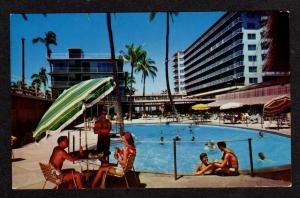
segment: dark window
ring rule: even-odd
[[[256,29],[256,24],[254,23],[247,23],[247,29]]]
[[[251,62],[255,62],[257,59],[257,57],[255,56],[248,56],[248,61]]]
[[[266,57],[266,54],[262,54],[261,57],[262,57],[262,61],[264,61]]]
[[[249,82],[250,84],[254,84],[257,83],[257,78],[249,78]]]
[[[256,45],[248,45],[248,49],[249,51],[253,51],[256,50]]]
[[[249,68],[249,72],[252,73],[256,73],[257,71],[257,67],[255,66],[250,66]]]
[[[249,40],[253,40],[256,39],[256,34],[247,34],[247,36]]]

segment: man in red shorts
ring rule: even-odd
[[[97,151],[101,152],[105,153],[104,154],[103,158],[106,159],[110,152],[109,150],[110,146],[110,139],[109,134],[111,130],[112,126],[110,120],[106,119],[106,110],[102,110],[100,113],[100,118],[95,122],[94,129],[94,133],[97,134],[98,134]]]

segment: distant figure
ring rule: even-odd
[[[163,144],[164,140],[164,137],[162,135],[160,138],[160,144]]]
[[[63,181],[68,182],[74,180],[78,188],[82,188],[83,187],[81,179],[81,174],[72,169],[70,172],[70,169],[64,170],[62,168],[63,164],[65,160],[74,161],[78,158],[77,157],[73,157],[66,152],[65,150],[69,145],[69,141],[67,137],[68,136],[60,136],[57,141],[58,145],[54,148],[51,156],[49,162],[50,165],[54,167],[55,171],[55,174]]]
[[[171,122],[166,122],[166,125],[169,125],[170,123]]]
[[[200,156],[201,163],[198,165],[195,171],[195,175],[208,175],[213,173],[213,168],[214,170],[213,164],[208,161],[208,157],[206,153],[201,153]]]
[[[211,149],[209,150],[214,150],[216,147],[215,142],[213,140],[209,140],[208,145],[208,147]]]
[[[239,175],[238,169],[239,169],[238,159],[237,157],[232,150],[226,147],[226,143],[223,141],[217,143],[219,149],[223,152],[222,161],[220,162],[215,162],[214,161],[213,166],[217,169],[215,170],[216,174],[224,175],[228,175],[233,176]]]
[[[181,137],[177,134],[174,139],[177,141],[180,141],[181,139]]]
[[[263,152],[259,152],[258,155],[259,159],[258,160],[259,163],[273,163],[276,161],[271,160],[266,158],[265,154]]]
[[[263,131],[259,131],[259,137],[262,138],[264,137]]]
[[[195,136],[192,136],[191,141],[195,141]]]
[[[259,152],[258,155],[261,160],[265,160],[265,156],[263,152]]]

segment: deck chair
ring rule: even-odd
[[[55,170],[54,167],[49,164],[45,164],[40,162],[39,164],[42,172],[45,178],[45,183],[44,181],[43,189],[44,189],[47,182],[48,181],[56,185],[55,189],[56,188],[57,189],[65,182],[55,174]],[[77,188],[75,180],[73,175],[73,182],[75,188]],[[71,173],[73,174],[73,172]]]
[[[102,183],[103,181],[105,184],[106,177],[107,175],[115,177],[120,177],[118,178],[124,177],[126,184],[127,188],[129,188],[129,185],[128,180],[126,174],[127,173],[130,171],[133,171],[136,182],[136,184],[138,184],[138,180],[135,172],[134,166],[133,166],[136,154],[137,153],[133,153],[129,154],[125,167],[123,167],[123,172],[120,174],[113,174],[109,172],[109,167],[103,177]]]

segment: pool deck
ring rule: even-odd
[[[248,175],[241,174],[240,176],[229,177],[213,176],[184,176],[175,180],[173,174],[160,174],[154,173],[138,172],[138,177],[141,185],[138,188],[198,188],[207,187],[211,188],[218,187],[267,187],[265,186],[274,187],[287,187],[291,186],[291,182],[287,179],[282,179],[258,176],[252,177]],[[26,145],[18,149],[13,149],[13,152],[16,159],[12,164],[12,189],[41,189],[44,181],[45,181],[38,164],[39,162],[43,162],[47,163],[51,154],[53,147],[57,145],[56,141],[58,136],[67,135],[68,131],[66,130],[58,134],[53,135],[46,140],[42,140],[38,143],[34,143]],[[221,124],[217,121],[213,120],[207,124],[231,126],[245,128],[262,129],[260,124],[234,124],[233,125],[227,124]],[[150,119],[138,119],[131,121],[125,121],[125,123],[131,124],[154,123],[162,123],[169,120],[160,120],[157,118],[152,118]],[[85,169],[86,164],[80,164],[65,161],[64,168],[74,168],[80,172],[81,168]],[[95,145],[97,141],[97,136],[91,131],[89,131],[87,137],[89,147]],[[290,136],[290,129],[271,130],[267,129],[269,131],[283,135]],[[48,182],[45,188],[50,189],[54,187],[51,183]],[[75,135],[75,139],[79,140],[79,133],[70,133]],[[98,166],[90,164],[90,168],[97,170]],[[191,123],[194,121],[188,120],[183,120],[182,123]],[[85,142],[84,134],[81,142]],[[78,143],[75,148],[78,149]]]

